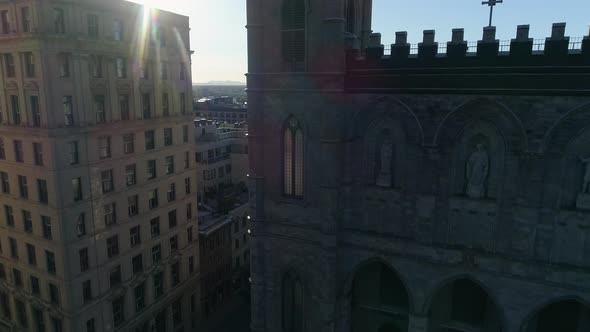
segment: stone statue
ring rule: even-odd
[[[391,139],[387,136],[382,143],[380,151],[380,163],[379,168],[377,173],[376,184],[377,186],[386,187],[391,187],[392,183],[392,176],[391,171],[393,152],[393,148]]]
[[[578,157],[581,162],[585,165],[585,173],[584,173],[582,189],[581,193],[584,194],[590,194],[590,157],[584,158]]]
[[[467,161],[466,168],[466,182],[467,180],[466,192],[467,196],[473,198],[483,198],[485,195],[485,190],[487,178],[489,171],[489,159],[488,154],[483,145],[484,144],[476,144],[476,150],[472,153]]]

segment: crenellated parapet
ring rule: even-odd
[[[359,44],[351,40],[347,41],[347,55],[348,89],[367,89],[371,88],[388,89],[452,88],[457,89],[489,89],[560,90],[576,90],[575,94],[590,92],[590,83],[589,76],[583,76],[590,74],[590,35],[572,40],[565,33],[566,23],[554,23],[551,35],[544,40],[535,40],[529,37],[529,25],[518,25],[515,38],[509,41],[501,41],[496,38],[496,27],[484,27],[481,41],[470,43],[464,40],[464,29],[453,29],[451,41],[440,45],[435,40],[435,30],[424,30],[423,39],[417,46],[409,44],[407,32],[396,32],[394,43],[386,48],[381,41],[381,34],[375,33],[370,35],[367,49],[363,52],[359,49],[350,46]],[[555,75],[552,80],[540,76],[536,82],[532,76],[540,74]],[[395,81],[388,82],[384,79],[389,75],[395,75]],[[412,74],[420,74],[424,80],[413,79]],[[489,75],[490,80],[486,82],[479,75]],[[513,80],[515,75],[520,75],[517,80]],[[577,75],[572,81],[570,75]],[[428,81],[430,74],[434,80]],[[465,75],[458,79],[459,74]]]

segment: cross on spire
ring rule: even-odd
[[[482,5],[487,5],[490,7],[489,26],[492,26],[493,10],[496,5],[499,4],[503,3],[503,0],[487,0],[489,1],[484,1],[483,0]]]

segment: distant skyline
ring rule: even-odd
[[[195,52],[192,59],[193,83],[205,83],[211,81],[235,81],[244,82],[247,65],[246,0],[134,0],[134,2],[147,3],[154,7],[189,16],[191,28],[191,47]],[[451,29],[456,28],[465,28],[465,40],[480,40],[483,26],[488,25],[489,7],[481,5],[481,0],[454,0],[450,1],[432,0],[373,0],[373,32],[381,32],[383,44],[393,43],[395,31],[408,31],[408,42],[415,43],[422,41],[422,30],[436,29],[436,42],[445,43],[451,38]],[[504,4],[500,4],[495,8],[494,23],[497,28],[497,39],[514,39],[517,24],[531,24],[530,37],[542,39],[551,35],[551,23],[567,22],[566,34],[573,37],[588,35],[590,20],[590,2],[586,0],[563,0],[554,2],[534,0],[504,0]]]

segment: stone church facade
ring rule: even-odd
[[[461,29],[454,30],[443,54],[432,31],[426,31],[416,54],[412,54],[404,32],[398,33],[389,53],[384,51],[379,35],[371,32],[371,0],[248,0],[249,75],[248,80],[252,238],[252,331],[409,332],[583,332],[590,328],[590,36],[572,47],[563,24],[554,24],[550,37],[535,51],[526,26],[520,26],[508,49],[500,48],[494,28],[485,28],[476,49],[468,48]]]

